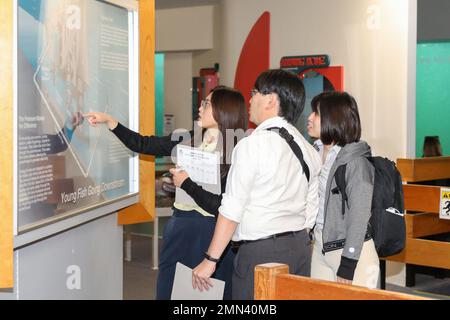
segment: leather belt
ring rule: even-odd
[[[231,245],[232,249],[236,250],[242,245],[247,243],[251,243],[263,240],[271,239],[275,239],[281,237],[287,236],[290,235],[294,235],[304,230],[299,230],[297,231],[289,231],[275,234],[261,238],[253,240],[243,240],[235,242],[236,241],[231,241]]]

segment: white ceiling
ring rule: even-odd
[[[170,8],[185,7],[189,7],[206,5],[210,5],[215,4],[220,2],[222,0],[155,0],[155,5],[156,9],[165,9]]]

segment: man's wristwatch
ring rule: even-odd
[[[218,259],[211,257],[206,251],[204,254],[204,257],[208,260],[212,262],[217,263],[220,261],[220,258]]]

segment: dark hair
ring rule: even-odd
[[[227,129],[232,129],[234,130],[239,129],[246,130],[248,125],[248,114],[243,95],[237,90],[224,86],[216,86],[212,91],[211,101],[213,118],[217,123],[224,142],[222,152],[221,177],[225,176],[228,172],[231,163],[226,159],[227,155],[231,156],[232,150],[226,150],[227,143],[225,142]],[[234,147],[238,141],[234,141],[232,145]]]
[[[423,149],[423,153],[422,157],[431,157],[442,156],[442,150],[439,138],[438,136],[425,136],[424,141]]]
[[[290,72],[279,69],[274,70],[269,70],[260,74],[256,80],[255,87],[261,94],[265,94],[276,93],[278,96],[280,104],[280,108],[279,115],[285,118],[289,123],[294,124],[300,116],[304,108],[305,102],[305,89],[302,80],[296,75]]]
[[[313,98],[311,104],[313,112],[320,114],[321,128],[320,139],[325,145],[334,144],[341,146],[354,142],[359,142],[361,135],[361,124],[356,101],[351,95],[345,92],[323,92]]]

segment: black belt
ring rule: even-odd
[[[287,236],[290,235],[294,235],[304,230],[299,230],[297,231],[289,231],[275,234],[261,238],[254,240],[243,240],[235,242],[236,241],[231,241],[231,246],[233,249],[237,249],[243,244],[255,242],[263,240],[271,239],[275,239],[281,237]]]

